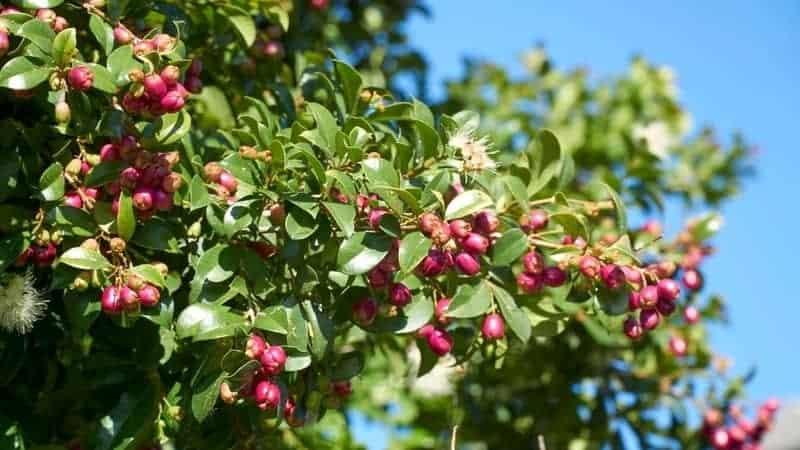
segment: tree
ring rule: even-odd
[[[660,209],[666,197],[681,197],[691,206],[716,206],[733,195],[749,169],[745,142],[738,137],[729,150],[715,144],[711,131],[683,140],[686,123],[668,72],[636,59],[628,76],[591,86],[581,72],[559,73],[540,49],[527,55],[530,78],[516,81],[491,64],[470,64],[464,78],[450,84],[447,101],[431,107],[399,90],[410,75],[424,99],[425,59],[406,43],[401,27],[408,15],[425,7],[409,1],[216,2],[19,0],[0,11],[0,94],[4,184],[0,184],[0,386],[2,443],[7,448],[140,449],[358,448],[340,411],[349,407],[413,431],[393,445],[412,449],[482,442],[492,448],[537,448],[539,435],[554,448],[625,447],[636,439],[647,448],[668,441],[687,447],[745,448],[760,439],[778,405],[768,401],[752,426],[732,404],[748,376],[728,379],[713,365],[702,322],[722,318],[721,298],[702,300],[700,264],[722,219],[713,213],[698,218],[673,240],[663,239],[657,222],[630,227],[627,211]],[[455,373],[436,392],[413,380],[431,371]],[[649,413],[668,408],[668,426]],[[705,411],[701,432],[692,416]],[[699,379],[711,380],[712,389],[697,388]]]

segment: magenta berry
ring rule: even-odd
[[[137,185],[141,175],[140,171],[134,167],[127,167],[121,172],[120,177],[120,184],[124,187],[130,189],[134,189]]]
[[[669,343],[669,350],[673,355],[678,357],[685,356],[687,352],[687,345],[686,340],[679,336],[671,336]]]
[[[283,44],[279,41],[272,40],[265,43],[263,49],[263,54],[270,58],[279,59],[284,56],[284,49]]]
[[[143,84],[145,88],[146,93],[153,98],[162,98],[166,94],[167,90],[167,85],[159,74],[154,73],[145,77]]]
[[[528,294],[534,294],[540,291],[544,284],[542,279],[540,275],[526,272],[524,272],[517,275],[516,280],[517,286],[524,292]]]
[[[523,256],[522,261],[523,266],[526,272],[533,274],[539,274],[544,270],[545,266],[544,259],[542,255],[538,252],[534,250],[527,253]]]
[[[427,277],[432,277],[440,275],[448,268],[448,261],[445,252],[435,249],[431,249],[428,254],[419,265],[421,274]]]
[[[82,208],[83,202],[79,194],[75,192],[69,193],[64,196],[64,204],[71,207],[76,208]]]
[[[119,149],[116,145],[112,144],[106,144],[101,147],[100,152],[100,157],[101,161],[111,161],[118,160],[120,157]]]
[[[640,324],[634,317],[628,317],[623,323],[623,331],[626,336],[631,339],[634,340],[638,339],[642,336],[643,332],[642,326]]]
[[[659,298],[658,293],[657,286],[646,286],[639,291],[641,302],[642,307],[649,308],[654,307],[657,303]]]
[[[230,172],[223,170],[219,175],[218,183],[232,193],[236,192],[238,186],[238,182],[234,176]]]
[[[684,309],[683,314],[685,321],[689,324],[695,324],[699,322],[700,318],[700,313],[696,307],[692,306],[688,306]]]
[[[418,225],[421,232],[427,236],[430,236],[434,231],[440,227],[442,222],[439,217],[432,213],[424,213],[419,216],[418,221]]]
[[[457,269],[462,273],[469,276],[473,276],[479,273],[481,268],[480,263],[476,258],[476,257],[469,253],[462,252],[455,256],[455,264]]]
[[[489,246],[489,240],[485,236],[475,233],[470,233],[466,238],[461,241],[461,248],[465,251],[474,254],[480,255],[486,253]]]
[[[417,332],[417,337],[422,338],[427,338],[435,329],[433,325],[429,324],[424,324]]]
[[[133,194],[132,199],[133,206],[137,209],[141,211],[149,211],[153,206],[153,190],[148,187],[140,187],[135,190]]]
[[[166,93],[161,99],[159,103],[160,107],[165,111],[171,113],[177,112],[182,109],[185,103],[184,97],[181,93],[176,90],[174,90]]]
[[[498,313],[493,313],[486,316],[484,319],[481,330],[483,337],[488,340],[502,339],[505,334],[505,325],[502,317]]]
[[[665,317],[669,316],[673,314],[677,308],[677,306],[675,302],[662,299],[659,299],[656,305],[656,307],[661,315]]]
[[[159,303],[160,297],[160,291],[154,286],[150,284],[146,284],[140,288],[137,293],[141,304],[145,307],[150,307],[154,306]]]
[[[68,82],[71,88],[78,91],[86,91],[92,88],[94,76],[93,72],[87,66],[75,66],[68,73]]]
[[[405,284],[401,283],[395,283],[391,286],[389,295],[391,303],[396,306],[400,307],[404,307],[410,302],[412,298],[412,294],[409,288]]]
[[[469,235],[472,230],[472,225],[468,222],[461,219],[457,219],[449,222],[449,227],[451,235],[457,239],[464,239]]]
[[[428,345],[433,352],[434,353],[439,356],[443,356],[447,354],[451,351],[453,342],[452,337],[445,330],[435,329],[427,336]]]
[[[138,304],[139,300],[138,295],[136,291],[127,286],[124,286],[119,289],[119,297],[124,307],[129,308],[130,306],[134,306]]]
[[[263,410],[271,410],[276,409],[279,404],[281,396],[281,393],[278,385],[268,380],[263,380],[256,383],[253,393],[253,397],[259,408]]]
[[[491,211],[485,210],[478,213],[473,220],[473,227],[475,231],[486,236],[490,235],[492,233],[496,232],[499,226],[499,220],[496,214]]]
[[[614,264],[606,264],[600,268],[600,276],[606,287],[613,290],[621,288],[625,283],[626,279],[624,273],[620,267]]]
[[[542,280],[544,284],[550,287],[556,287],[560,286],[564,284],[566,280],[566,274],[563,270],[558,267],[549,267],[544,269],[542,273]]]
[[[390,279],[389,275],[378,267],[376,267],[368,272],[367,277],[369,283],[372,288],[377,289],[381,289],[385,287],[388,283]]]
[[[245,354],[248,358],[253,359],[260,359],[260,358],[266,347],[266,343],[263,338],[259,335],[254,334],[249,336],[246,343]]]
[[[332,384],[332,389],[334,393],[337,396],[341,398],[345,398],[349,397],[352,393],[352,383],[348,380],[344,380],[340,381],[334,381]]]
[[[729,448],[730,443],[730,439],[728,433],[725,429],[721,428],[715,428],[711,433],[710,442],[713,447],[718,450],[725,450]]]
[[[451,238],[450,228],[446,223],[442,223],[432,232],[430,236],[436,246],[444,246]]]
[[[529,212],[526,223],[523,223],[523,227],[529,231],[536,232],[546,228],[549,222],[549,217],[547,212],[540,209],[536,209]]]
[[[368,221],[370,225],[373,229],[379,229],[381,220],[382,220],[383,216],[389,212],[387,210],[380,208],[374,208],[369,212],[368,217]]]
[[[192,93],[196,94],[201,92],[203,88],[203,83],[201,79],[197,77],[189,77],[184,84],[187,90]]]
[[[153,205],[156,210],[161,211],[167,211],[171,209],[173,205],[172,199],[172,195],[165,192],[159,189],[154,190],[153,197]]]
[[[106,286],[102,292],[101,299],[101,307],[104,312],[108,314],[117,314],[121,312],[123,305],[120,299],[120,294],[119,289],[115,286]]]
[[[690,269],[685,271],[682,277],[682,281],[684,285],[689,289],[695,291],[700,290],[703,284],[703,280],[702,276],[700,272],[694,269]]]
[[[368,326],[375,320],[378,310],[378,304],[373,298],[364,298],[353,305],[352,309],[353,317],[353,321],[362,326]]]
[[[660,313],[654,308],[647,308],[640,311],[639,317],[639,321],[641,325],[644,330],[651,330],[657,328],[661,321]]]
[[[662,299],[667,301],[674,302],[678,297],[680,293],[680,287],[678,283],[674,280],[669,278],[659,280],[657,286],[659,299]]]
[[[8,35],[8,33],[4,30],[0,30],[0,57],[3,57],[8,51],[10,45],[10,41]]]
[[[287,357],[285,350],[280,345],[270,345],[262,353],[260,357],[260,361],[265,372],[269,375],[277,375],[283,370]]]
[[[122,26],[119,25],[114,28],[113,32],[113,36],[115,41],[118,45],[126,45],[130,43],[133,39],[132,33]]]
[[[628,310],[632,312],[633,311],[637,310],[642,306],[640,293],[636,291],[631,291],[628,295]]]
[[[449,298],[443,297],[438,300],[435,305],[435,309],[434,314],[436,321],[442,324],[446,324],[449,323],[449,319],[446,315],[448,309],[450,305],[452,300]]]
[[[596,257],[589,255],[585,255],[580,258],[579,263],[579,269],[582,274],[586,277],[592,279],[596,278],[599,275],[602,264]]]

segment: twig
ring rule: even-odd
[[[539,450],[546,450],[545,440],[544,439],[543,434],[542,436],[541,434],[537,436]]]
[[[457,436],[458,425],[454,425],[452,428],[451,441],[450,449],[452,450],[456,450],[456,446]]]

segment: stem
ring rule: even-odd
[[[457,434],[458,429],[458,425],[454,425],[452,428],[451,438],[450,447],[451,450],[456,450]]]

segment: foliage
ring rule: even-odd
[[[397,449],[442,447],[459,424],[458,444],[482,443],[491,448],[535,448],[538,434],[556,448],[624,447],[623,429],[648,448],[667,438],[693,449],[704,445],[695,420],[697,408],[725,407],[740,394],[746,378],[728,378],[714,366],[703,323],[724,317],[719,296],[702,299],[699,267],[722,220],[714,212],[693,221],[673,240],[665,240],[656,222],[633,228],[627,212],[660,208],[668,196],[680,196],[693,206],[718,205],[735,193],[749,167],[741,138],[725,151],[706,133],[684,140],[687,125],[668,72],[636,59],[628,76],[592,86],[581,71],[562,75],[539,49],[526,56],[531,78],[515,80],[491,64],[470,64],[464,79],[450,83],[446,102],[432,106],[396,93],[409,75],[424,87],[425,67],[421,54],[408,46],[401,28],[408,15],[425,7],[409,1],[286,1],[248,2],[93,0],[83,4],[20,0],[0,11],[0,147],[5,154],[0,187],[0,405],[3,448],[139,449],[357,448],[341,410],[349,408],[412,430],[393,444]],[[669,410],[668,426],[651,412]]]

